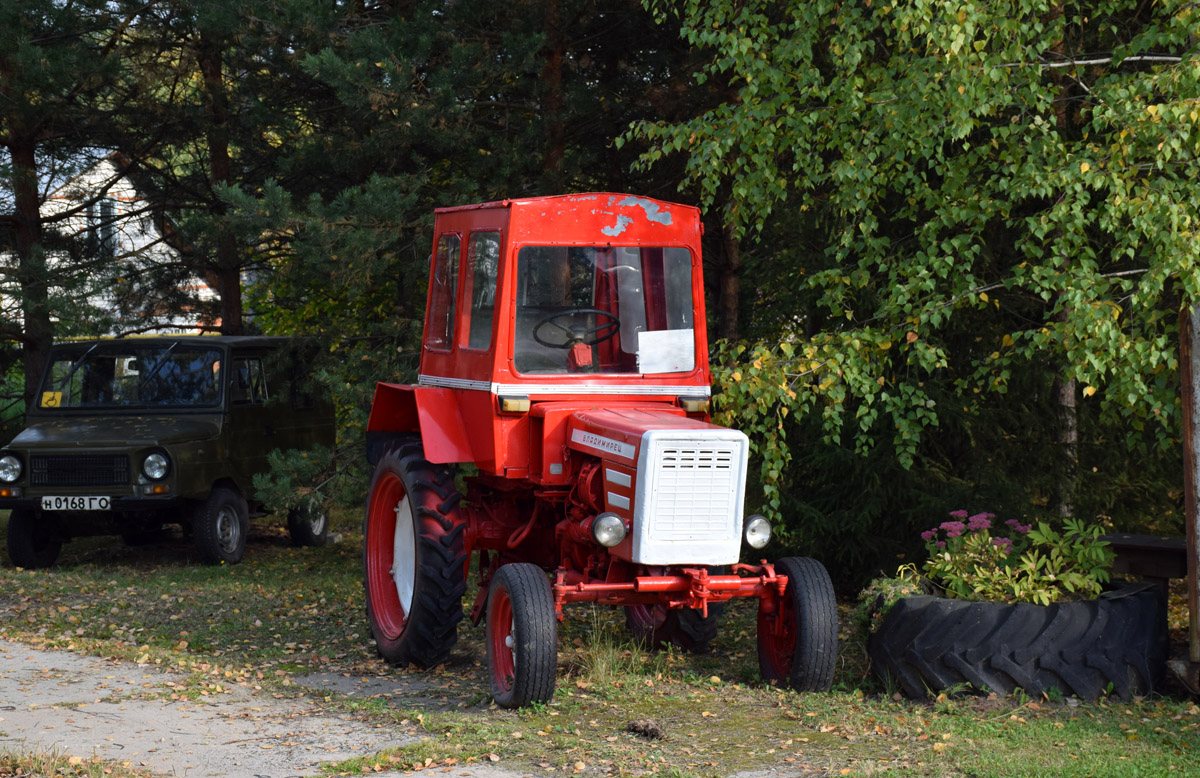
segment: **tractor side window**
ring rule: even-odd
[[[431,282],[432,285],[426,342],[431,348],[448,349],[452,346],[454,329],[461,242],[458,235],[442,235],[438,242]]]
[[[466,346],[473,349],[487,349],[491,343],[499,262],[500,232],[473,232],[468,245],[466,283],[464,301],[469,303],[470,320]]]

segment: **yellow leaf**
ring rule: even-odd
[[[1146,107],[1146,112],[1151,116],[1155,116],[1158,111],[1158,106],[1153,104]]]
[[[1083,394],[1085,397],[1089,397],[1095,394],[1097,390],[1094,386],[1086,386],[1083,390]]]
[[[1080,173],[1087,173],[1090,169],[1090,164],[1086,162],[1082,162],[1080,166]]]
[[[987,294],[982,292],[981,292],[979,296],[980,300],[985,303],[988,302],[989,298]]]
[[[1013,338],[1007,334],[1003,336],[1002,342],[1002,346],[1007,347],[1011,347],[1014,343]]]

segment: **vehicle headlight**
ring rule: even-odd
[[[20,478],[22,471],[22,465],[19,458],[11,454],[5,454],[0,459],[0,481],[8,483],[14,483]]]
[[[144,459],[142,465],[142,470],[145,476],[152,480],[160,480],[168,474],[169,470],[169,460],[166,454],[161,452],[153,452]]]
[[[615,513],[605,512],[597,516],[593,521],[591,528],[591,533],[595,541],[605,547],[612,547],[618,545],[624,538],[626,534],[625,522]]]
[[[761,549],[767,545],[771,539],[772,529],[770,522],[763,516],[756,514],[748,517],[744,525],[744,537],[746,544],[755,549]]]

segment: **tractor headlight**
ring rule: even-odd
[[[770,522],[763,516],[756,514],[748,517],[744,525],[744,537],[746,544],[755,549],[761,549],[767,545],[771,539],[772,529]]]
[[[147,478],[157,481],[162,479],[169,473],[169,459],[165,453],[156,451],[150,454],[143,460],[142,467],[142,471]]]
[[[21,460],[13,454],[5,454],[0,459],[0,481],[7,483],[14,483],[20,478],[22,471],[22,467]]]
[[[592,537],[596,542],[605,547],[612,547],[617,545],[625,538],[626,530],[624,521],[614,513],[607,512],[597,515],[592,523],[591,530]]]

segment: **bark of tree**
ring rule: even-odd
[[[563,93],[563,62],[565,51],[564,37],[560,21],[558,0],[548,0],[545,6],[545,45],[543,49],[544,62],[542,72],[543,99],[542,106],[546,123],[546,141],[543,163],[544,183],[548,190],[542,194],[558,193],[564,186],[562,166],[565,153],[565,133]]]
[[[198,63],[204,83],[209,124],[207,135],[211,181],[216,185],[229,185],[233,180],[229,141],[229,109],[224,80],[220,45],[202,33],[198,53]],[[216,287],[220,297],[221,333],[228,335],[237,335],[243,333],[242,309],[241,264],[236,239],[225,224],[220,224],[215,249],[213,272],[216,277]],[[224,205],[217,205],[215,215],[220,219],[226,210]]]
[[[24,395],[27,403],[32,403],[46,363],[49,349],[53,341],[53,327],[49,312],[47,267],[42,235],[36,154],[36,143],[32,137],[14,133],[9,136],[9,150],[12,167],[15,225],[15,241],[18,265],[17,275],[21,293],[21,302],[24,333],[22,337],[24,376]]]
[[[720,339],[736,340],[739,336],[739,305],[741,258],[735,227],[730,221],[724,225],[722,236],[723,261],[719,269],[717,319],[717,334]]]

